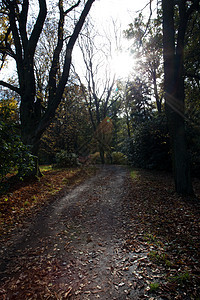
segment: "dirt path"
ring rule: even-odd
[[[134,261],[146,258],[146,251],[130,255],[124,248],[128,221],[126,217],[126,209],[123,205],[123,199],[126,192],[124,182],[127,175],[127,169],[119,166],[106,166],[101,168],[97,175],[74,189],[64,197],[49,205],[37,216],[28,229],[20,232],[7,243],[1,250],[1,277],[2,287],[1,294],[9,299],[33,299],[118,299],[139,299],[142,288],[136,289],[133,273],[136,267]],[[34,294],[34,289],[41,284],[45,286],[45,292],[39,297]]]

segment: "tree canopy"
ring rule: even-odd
[[[94,0],[88,0],[83,7],[75,24],[71,29],[72,24],[67,17],[80,5],[81,1],[71,4],[68,8],[62,0],[58,0],[58,14],[56,34],[56,40],[55,47],[52,52],[52,56],[48,57],[48,62],[49,66],[48,73],[48,81],[45,94],[43,94],[45,89],[44,86],[45,82],[40,81],[37,85],[37,73],[35,69],[36,61],[36,53],[40,38],[43,31],[46,18],[48,13],[46,0],[38,0],[38,14],[32,19],[30,24],[30,3],[26,0],[18,2],[17,1],[3,0],[1,7],[1,15],[8,18],[7,30],[3,36],[3,40],[1,46],[2,59],[7,55],[13,58],[16,64],[18,81],[18,85],[11,84],[0,80],[0,85],[8,88],[14,91],[20,95],[20,115],[21,135],[23,143],[31,146],[33,154],[37,156],[40,139],[42,134],[50,123],[60,102],[61,102],[65,86],[68,80],[71,62],[72,51],[79,34],[83,26],[85,20],[89,12]],[[61,70],[61,58],[64,62]],[[67,35],[66,34],[66,26],[68,26]],[[64,24],[67,19],[68,24]]]

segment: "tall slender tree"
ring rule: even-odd
[[[184,48],[185,38],[188,22],[194,12],[200,9],[199,0],[188,1],[186,0],[177,1],[171,0],[162,0],[163,18],[163,28],[164,72],[164,84],[166,107],[166,111],[168,119],[169,129],[172,143],[173,161],[175,184],[176,191],[180,194],[187,195],[193,194],[193,190],[191,181],[190,168],[186,142],[185,125],[185,120],[184,115],[185,109],[184,104],[185,100],[184,77]],[[178,26],[176,25],[177,30],[175,32],[175,22],[178,22]]]

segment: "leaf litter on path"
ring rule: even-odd
[[[2,275],[0,295],[3,299],[144,299],[195,299],[198,293],[197,277],[198,273],[197,254],[198,231],[197,220],[198,205],[193,206],[185,203],[171,192],[171,182],[167,175],[140,171],[136,177],[132,179],[127,168],[118,166],[106,166],[101,168],[95,176],[75,188],[65,196],[52,202],[35,218],[30,226],[23,235],[15,238],[8,248],[4,244],[1,252],[4,259],[3,265],[4,271]],[[184,226],[188,227],[185,231],[185,241],[190,244],[191,248],[184,247],[184,243],[180,243]],[[182,211],[184,217],[179,216]]]

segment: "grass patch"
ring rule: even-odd
[[[145,235],[144,238],[148,243],[151,243],[156,242],[157,244],[157,237],[154,235],[149,233]]]
[[[130,173],[131,179],[134,180],[136,179],[138,175],[138,171],[134,170],[133,169]]]
[[[160,251],[150,251],[148,255],[150,260],[157,264],[159,264],[166,265],[167,267],[171,266],[171,263],[168,258],[167,254],[159,252]]]
[[[41,172],[44,172],[49,171],[53,169],[53,165],[42,165],[40,166],[39,167]]]
[[[149,285],[150,289],[149,291],[152,292],[156,292],[159,288],[160,284],[159,286],[159,283],[155,282],[153,283],[152,283]]]
[[[182,284],[183,284],[190,281],[191,277],[189,273],[187,272],[183,272],[185,273],[181,273],[175,276],[172,276],[167,279],[171,282],[176,282]]]

